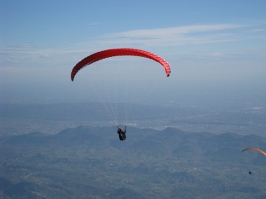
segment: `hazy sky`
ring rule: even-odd
[[[265,92],[266,81],[266,1],[262,0],[176,0],[71,0],[60,1],[48,0],[43,1],[35,0],[0,0],[0,64],[1,102],[15,101],[24,96],[38,96],[52,98],[58,95],[68,97],[68,94],[82,85],[70,81],[70,73],[73,66],[80,60],[93,52],[109,48],[124,47],[138,48],[153,52],[166,59],[172,67],[172,73],[166,86],[174,92],[178,92],[176,89],[190,85],[212,85],[215,90],[215,85],[223,85],[230,88],[234,85],[243,85],[243,89],[251,85],[252,89],[259,88]],[[130,65],[131,61],[125,60],[126,64]],[[138,64],[143,64],[138,59]]]

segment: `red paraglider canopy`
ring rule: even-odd
[[[80,69],[95,62],[99,61],[103,59],[109,58],[115,56],[137,56],[151,59],[159,63],[164,67],[167,77],[169,77],[171,72],[171,69],[169,65],[165,60],[158,56],[154,54],[153,53],[138,49],[130,48],[115,48],[113,49],[109,49],[101,51],[95,53],[90,55],[79,62],[78,62],[72,70],[71,75],[71,80],[73,81],[75,76]]]
[[[253,150],[257,151],[261,153],[265,156],[266,156],[266,152],[262,151],[261,149],[255,148],[247,148],[241,151],[243,152],[247,150]]]

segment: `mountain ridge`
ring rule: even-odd
[[[65,129],[56,134],[50,135],[39,132],[34,132],[27,134],[2,137],[0,148],[1,152],[0,157],[0,197],[5,198],[90,198],[96,197],[101,198],[192,198],[200,196],[204,198],[232,198],[236,197],[247,198],[254,197],[263,199],[266,195],[265,187],[266,181],[261,177],[266,171],[266,158],[260,153],[253,151],[242,152],[243,148],[257,146],[266,146],[266,141],[264,137],[250,135],[246,136],[232,133],[226,133],[219,135],[204,132],[202,133],[187,132],[174,128],[167,128],[163,130],[156,130],[148,128],[141,129],[133,127],[127,127],[127,141],[120,141],[116,132],[116,126],[110,127],[95,127],[84,125]],[[247,173],[251,170],[252,174]]]

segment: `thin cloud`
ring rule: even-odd
[[[109,34],[104,36],[100,42],[111,45],[117,44],[119,45],[123,44],[132,45],[136,44],[144,46],[175,46],[189,44],[201,44],[217,42],[224,42],[235,41],[240,39],[237,35],[237,33],[251,25],[233,24],[215,24],[213,25],[196,25],[176,27],[169,28],[153,29],[149,29],[135,30]]]
[[[36,66],[40,64],[58,65],[59,63],[64,64],[62,63],[72,64],[91,53],[106,48],[130,46],[133,47],[145,48],[160,47],[173,47],[183,45],[200,45],[214,43],[231,42],[259,38],[255,34],[260,31],[265,30],[264,25],[266,24],[215,24],[211,25],[197,25],[174,27],[168,28],[146,29],[127,31],[108,34],[101,37],[95,38],[90,41],[75,43],[70,42],[57,47],[40,47],[24,44],[26,45],[3,47],[0,51],[0,67],[17,66],[21,66],[22,63],[27,66],[32,65]],[[225,52],[217,52],[216,50],[214,54],[205,54],[209,57],[221,57],[227,55]],[[261,36],[263,40],[266,36]]]
[[[141,36],[141,37],[145,36],[154,37],[158,36],[175,35],[181,35],[194,32],[201,32],[214,31],[218,31],[228,29],[232,29],[239,28],[243,27],[243,25],[231,24],[220,24],[216,25],[196,25],[177,27],[168,28],[154,29],[149,29],[139,30],[129,31],[118,33],[111,34],[108,36],[114,36],[129,37],[127,36],[137,37]]]
[[[259,32],[265,32],[266,30],[266,29],[250,29],[252,30],[248,30],[248,32],[254,32],[252,33]]]

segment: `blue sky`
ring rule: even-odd
[[[12,95],[7,91],[11,89],[23,92],[22,86],[30,87],[36,94],[41,91],[55,89],[54,84],[67,85],[71,84],[70,79],[70,71],[77,62],[86,56],[96,51],[116,47],[129,47],[138,48],[153,52],[165,58],[170,64],[172,68],[172,74],[169,81],[170,86],[188,83],[198,85],[202,83],[221,84],[231,86],[236,84],[253,85],[258,87],[266,84],[266,0],[226,0],[222,1],[208,0],[117,0],[69,0],[61,1],[47,0],[43,1],[29,0],[0,0],[0,27],[1,31],[0,44],[0,79],[2,96],[7,100],[19,97],[19,95]],[[66,92],[62,86],[57,88]]]

